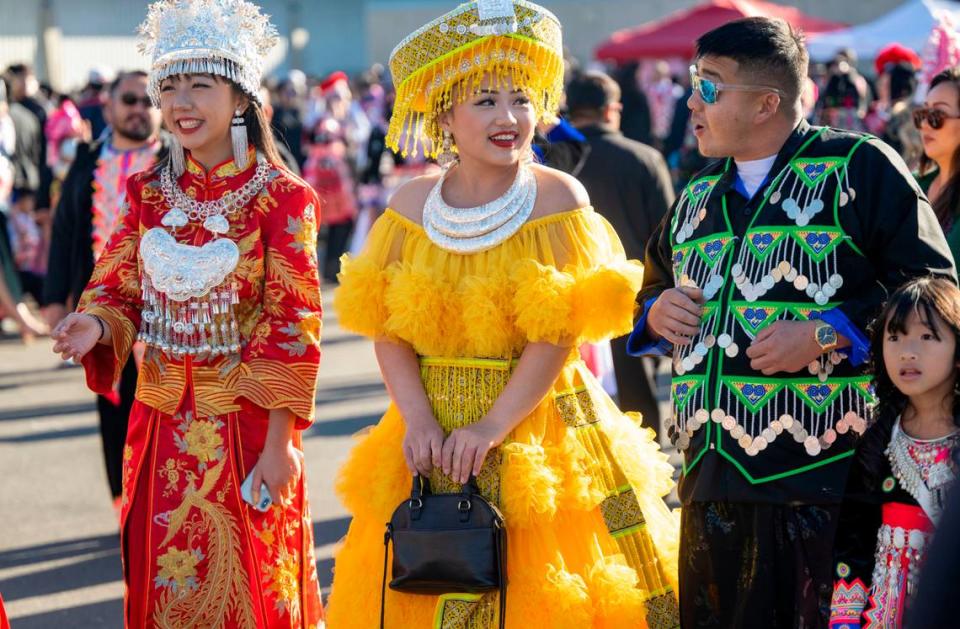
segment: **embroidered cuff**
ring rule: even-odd
[[[838,307],[822,312],[820,318],[835,328],[838,333],[850,340],[852,346],[837,350],[848,357],[852,366],[859,366],[865,363],[869,357],[870,343],[866,336]]]
[[[662,338],[657,341],[651,341],[646,332],[646,322],[651,307],[658,298],[655,297],[645,301],[643,313],[636,323],[633,330],[627,339],[626,350],[628,354],[635,357],[646,356],[669,356],[673,350],[672,344],[667,340]]]
[[[833,629],[859,629],[861,616],[868,599],[868,589],[861,579],[857,578],[850,582],[840,579],[836,582],[831,602],[831,609],[829,627]]]

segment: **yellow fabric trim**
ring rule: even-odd
[[[143,403],[163,413],[172,415],[176,412],[186,386],[186,371],[184,363],[164,362],[161,368],[159,361],[166,360],[157,356],[158,350],[148,349],[148,355],[142,364],[137,383],[136,398]],[[222,374],[220,367],[193,364],[192,369],[192,377],[194,389],[194,400],[199,417],[218,416],[241,410],[236,401],[237,395],[235,389],[239,372],[237,367]]]
[[[136,330],[133,324],[123,313],[119,308],[105,305],[96,305],[83,308],[83,313],[97,316],[110,328],[114,360],[114,369],[112,381],[115,385],[119,380],[124,366],[130,355],[131,349],[136,337]]]
[[[472,367],[482,369],[496,369],[507,370],[516,366],[519,361],[516,359],[511,360],[501,359],[465,358],[432,357],[419,357],[420,366]]]
[[[454,593],[439,596],[437,602],[433,625],[433,629],[471,629],[482,626],[486,627],[489,623],[477,623],[475,616],[488,616],[493,610],[490,604],[485,605],[485,609],[478,609],[477,606],[483,604],[484,594]],[[497,594],[493,594],[489,597],[495,598]],[[495,619],[490,617],[491,622]]]
[[[235,390],[237,397],[244,397],[256,405],[268,410],[282,408],[288,408],[296,417],[312,423],[314,417],[317,368],[315,363],[286,363],[268,359],[253,359],[238,366],[237,370],[240,374],[236,381]]]

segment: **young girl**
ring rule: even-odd
[[[836,541],[836,581],[831,608],[830,627],[901,627],[905,608],[909,606],[916,586],[918,573],[941,512],[946,494],[957,475],[954,454],[960,441],[956,369],[960,361],[960,289],[944,279],[916,279],[901,287],[891,298],[877,324],[873,336],[875,378],[878,403],[877,418],[858,446],[848,483]]]

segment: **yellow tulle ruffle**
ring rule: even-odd
[[[626,260],[621,244],[607,221],[589,207],[530,221],[513,237],[491,250],[468,256],[447,252],[435,246],[420,227],[389,208],[371,229],[364,253],[355,258],[344,256],[334,303],[341,327],[371,337],[393,337],[409,342],[420,355],[503,357],[516,355],[527,341],[571,344],[602,340],[627,333],[631,330],[634,298],[642,282],[642,265]]]

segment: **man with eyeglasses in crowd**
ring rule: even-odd
[[[899,156],[881,141],[859,133],[807,125],[799,104],[809,62],[802,37],[782,20],[747,18],[721,26],[699,38],[688,107],[701,154],[714,160],[686,186],[648,243],[639,314],[627,348],[634,354],[672,354],[674,419],[667,433],[685,456],[679,490],[682,507],[680,574],[681,621],[683,627],[826,627],[834,585],[833,540],[855,435],[865,431],[871,399],[870,378],[863,369],[870,348],[866,329],[887,294],[910,277],[933,274],[957,280],[953,260],[931,208]],[[855,588],[840,594],[857,598]]]
[[[152,167],[167,151],[160,137],[160,112],[152,106],[147,92],[148,78],[146,72],[132,71],[119,74],[110,87],[103,114],[109,127],[104,137],[78,147],[77,154],[62,186],[62,193],[55,213],[47,276],[44,291],[46,320],[52,329],[71,310],[91,277],[94,266],[120,217],[125,201],[127,179],[134,174]],[[122,453],[126,437],[128,416],[134,397],[137,374],[135,361],[128,361],[117,387],[110,396],[98,396],[97,402],[105,463],[110,490],[119,514],[119,503],[122,491]]]

